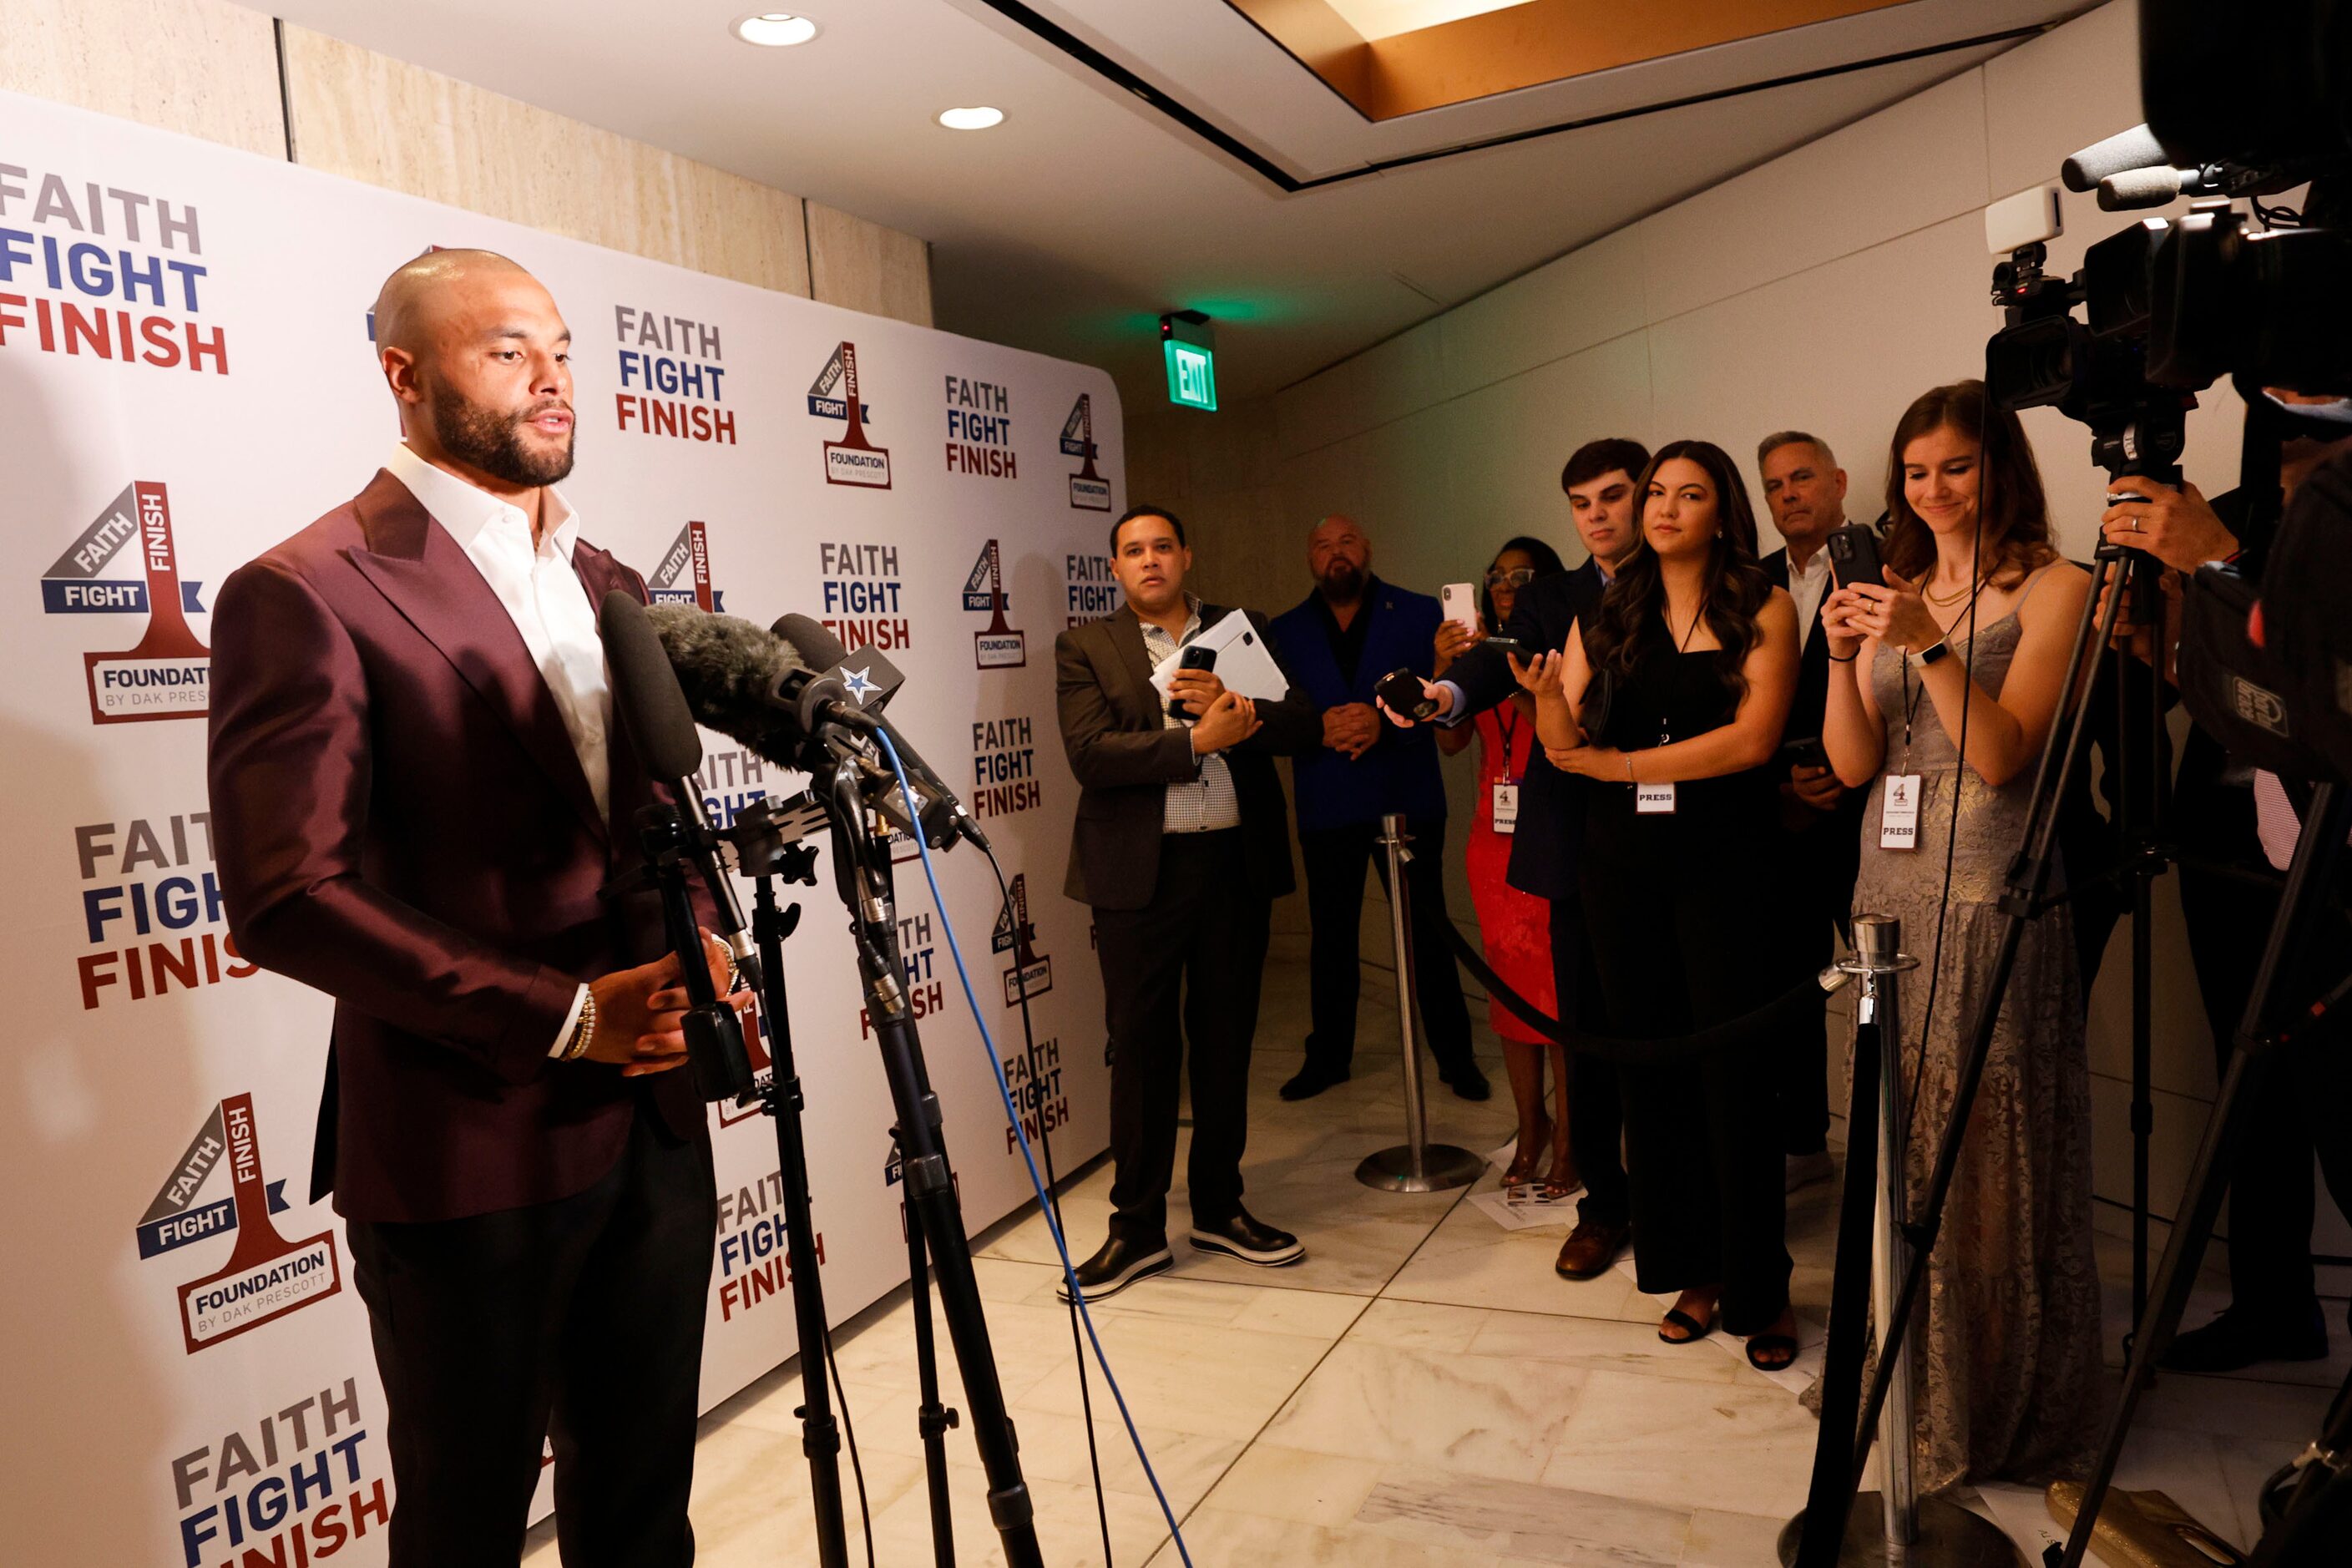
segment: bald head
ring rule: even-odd
[[[1307,554],[1309,567],[1324,597],[1335,603],[1351,604],[1361,595],[1370,573],[1370,547],[1368,535],[1355,521],[1339,513],[1324,517],[1310,532]]]
[[[377,348],[394,346],[414,353],[428,342],[438,318],[479,292],[481,284],[495,279],[510,285],[520,279],[540,287],[524,268],[499,254],[479,249],[443,249],[427,252],[395,268],[382,284],[374,309],[374,331]]]
[[[510,494],[551,484],[568,473],[572,460],[571,333],[549,291],[524,268],[503,256],[474,248],[433,251],[401,265],[382,285],[375,310],[376,349],[385,382],[401,406],[404,437],[419,455],[495,493]]]

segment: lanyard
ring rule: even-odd
[[[1518,715],[1511,703],[1507,700],[1496,710],[1496,719],[1501,740],[1501,771],[1503,782],[1516,784],[1520,782],[1516,758],[1515,742],[1518,727]]]
[[[1900,678],[1905,704],[1903,761],[1896,772],[1907,774],[1913,731],[1913,724],[1919,703],[1926,694],[1924,669],[1920,686],[1915,693],[1910,687],[1908,674],[1910,653],[1906,648],[1900,655]],[[1979,596],[1989,579],[1980,579],[1959,613],[1949,624],[1942,626],[1947,641],[1954,628],[1971,616]]]

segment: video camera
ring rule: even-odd
[[[2341,188],[2352,185],[2352,0],[2279,0],[2258,6],[2219,7],[2195,0],[2141,0],[2141,88],[2148,123],[2080,151],[2061,170],[2069,189],[2096,192],[2104,211],[2154,206],[2191,196],[2187,216],[2143,219],[2092,245],[2071,278],[2047,272],[2047,241],[2059,232],[2057,193],[2040,186],[1987,209],[1988,245],[2007,257],[1993,268],[1992,299],[2007,322],[1987,343],[1987,397],[2003,410],[2049,405],[2092,429],[2094,460],[2113,478],[2139,474],[2176,487],[2194,394],[2228,375],[2249,407],[2240,482],[2249,507],[2244,559],[2200,568],[2189,584],[2179,679],[2189,710],[2244,759],[2307,779],[2352,775],[2352,520],[2334,500],[2345,487],[2315,488],[2282,521],[2277,485],[2279,447],[2305,426],[2263,390],[2352,396],[2352,234],[2336,225]],[[2135,551],[2134,604],[2143,609],[2156,602],[2153,563]],[[2299,211],[2263,201],[2309,185]],[[2294,573],[2263,567],[2294,558]]]

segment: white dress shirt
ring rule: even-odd
[[[1239,826],[1240,812],[1228,763],[1220,752],[1195,756],[1196,776],[1193,781],[1166,785],[1163,813],[1163,834],[1194,834]],[[1200,634],[1202,626],[1199,612],[1201,602],[1189,593],[1184,596],[1189,616],[1180,637],[1171,638],[1162,627],[1139,616],[1147,652],[1155,668]],[[1190,729],[1192,721],[1176,717],[1161,705],[1163,729]]]
[[[515,506],[423,459],[404,443],[397,443],[384,468],[406,487],[436,523],[457,542],[510,616],[562,720],[601,816],[610,816],[610,775],[607,738],[611,722],[610,691],[595,613],[572,563],[580,531],[577,513],[560,492],[551,488],[545,493],[547,529],[535,543],[529,516]],[[550,1054],[559,1055],[571,1036],[588,993],[583,984]]]
[[[1790,554],[1790,591],[1794,601],[1799,628],[1801,655],[1815,625],[1819,608],[1828,591],[1832,577],[1828,551],[1817,545],[1802,568],[1796,566],[1793,551]]]

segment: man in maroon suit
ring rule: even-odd
[[[640,576],[579,537],[579,518],[553,486],[573,463],[570,333],[548,291],[516,264],[482,251],[437,251],[401,267],[385,284],[374,317],[381,367],[400,410],[404,438],[362,493],[231,575],[214,617],[210,790],[227,913],[244,955],[336,997],[312,1185],[342,1213],[386,1394],[397,1504],[389,1531],[394,1568],[516,1563],[546,1436],[553,1435],[558,1529],[565,1563],[644,1568],[692,1562],[687,1510],[715,1203],[706,1120],[685,1061],[678,961],[664,954],[657,900],[604,890],[640,861],[632,824],[640,807],[664,797],[614,725],[593,606],[614,587],[646,597]],[[724,951],[706,935],[714,975],[729,989]]]

